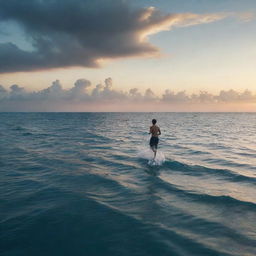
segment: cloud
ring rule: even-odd
[[[244,101],[248,102],[249,101],[255,101],[256,98],[255,97],[251,91],[247,90],[243,91],[245,92],[240,93],[234,90],[230,90],[226,91],[222,90],[223,91],[220,91],[219,95],[215,97],[218,101],[223,102],[228,102],[233,101],[231,102],[242,101],[242,102]]]
[[[248,22],[254,19],[255,19],[255,14],[251,12],[243,12],[241,13],[234,13],[233,15],[239,19],[239,20],[244,22]]]
[[[91,82],[89,80],[85,79],[78,79],[75,83],[73,88],[71,88],[69,92],[71,100],[72,99],[81,100],[88,95],[88,93],[87,89],[91,86]]]
[[[6,72],[29,71],[73,66],[94,67],[98,67],[102,60],[136,56],[154,56],[159,55],[159,49],[148,41],[148,36],[161,31],[171,29],[174,27],[189,26],[213,22],[220,20],[230,15],[224,13],[202,14],[185,13],[181,14],[166,14],[153,7],[141,8],[136,8],[132,6],[127,1],[115,0],[47,0],[0,0],[0,23],[11,21],[16,23],[23,29],[27,39],[32,44],[31,51],[23,50],[12,42],[4,43],[0,43],[0,73]],[[249,14],[243,16],[248,18]]]
[[[157,97],[153,91],[149,88],[145,91],[144,98],[145,100],[149,101],[153,101],[157,99]]]
[[[112,78],[106,78],[104,83],[93,86],[89,80],[85,79],[78,79],[70,89],[63,89],[59,80],[54,81],[49,87],[38,91],[28,91],[18,85],[12,85],[8,90],[0,84],[0,111],[77,111],[95,111],[99,110],[104,111],[108,110],[113,111],[117,110],[122,111],[124,108],[129,111],[136,108],[141,109],[152,109],[160,107],[163,111],[170,108],[167,106],[182,106],[182,110],[191,110],[191,106],[205,106],[210,105],[215,106],[224,106],[230,104],[240,104],[256,103],[256,94],[248,90],[241,92],[233,90],[222,90],[217,94],[212,94],[206,91],[201,91],[190,95],[183,91],[175,92],[169,89],[162,94],[158,96],[149,88],[141,93],[138,88],[133,88],[128,91],[121,91],[114,88]]]
[[[130,89],[128,94],[129,98],[133,101],[141,101],[143,99],[143,95],[140,93],[138,88],[134,88]]]
[[[1,101],[1,100],[7,98],[8,94],[8,92],[1,84],[0,86],[0,103]]]
[[[162,100],[165,102],[186,102],[190,100],[191,99],[187,96],[185,91],[181,91],[176,93],[170,90],[165,90],[165,92],[162,96]]]

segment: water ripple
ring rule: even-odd
[[[256,126],[256,114],[212,113],[0,113],[0,196],[1,210],[0,214],[1,242],[0,255],[113,255],[150,255],[203,256],[207,255],[240,256],[256,256],[256,200],[256,163],[255,156]],[[159,147],[166,158],[164,165],[150,166],[147,160],[138,158],[139,151],[148,147],[148,127],[153,116],[157,118],[162,129]]]

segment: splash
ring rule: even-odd
[[[157,150],[157,152],[155,160],[152,158],[154,158],[154,154],[151,149],[144,148],[140,148],[138,153],[138,157],[143,159],[147,159],[149,165],[154,166],[154,165],[158,166],[162,165],[165,161],[165,157],[164,153],[160,150]]]

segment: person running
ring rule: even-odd
[[[159,140],[158,136],[162,134],[161,133],[160,128],[156,125],[157,121],[156,119],[153,119],[152,122],[153,125],[150,128],[149,134],[151,134],[151,138],[149,144],[151,148],[151,149],[154,153],[154,157],[153,159],[154,161],[156,156],[157,150],[157,148]]]

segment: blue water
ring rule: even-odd
[[[211,255],[256,256],[256,114],[242,113],[0,113],[0,219],[0,254],[4,256],[79,255],[83,256],[104,255],[141,255],[206,256]],[[151,118],[157,118],[162,131],[159,149],[166,159],[162,165],[152,166],[148,164],[148,160],[138,156],[148,145],[148,129]]]

